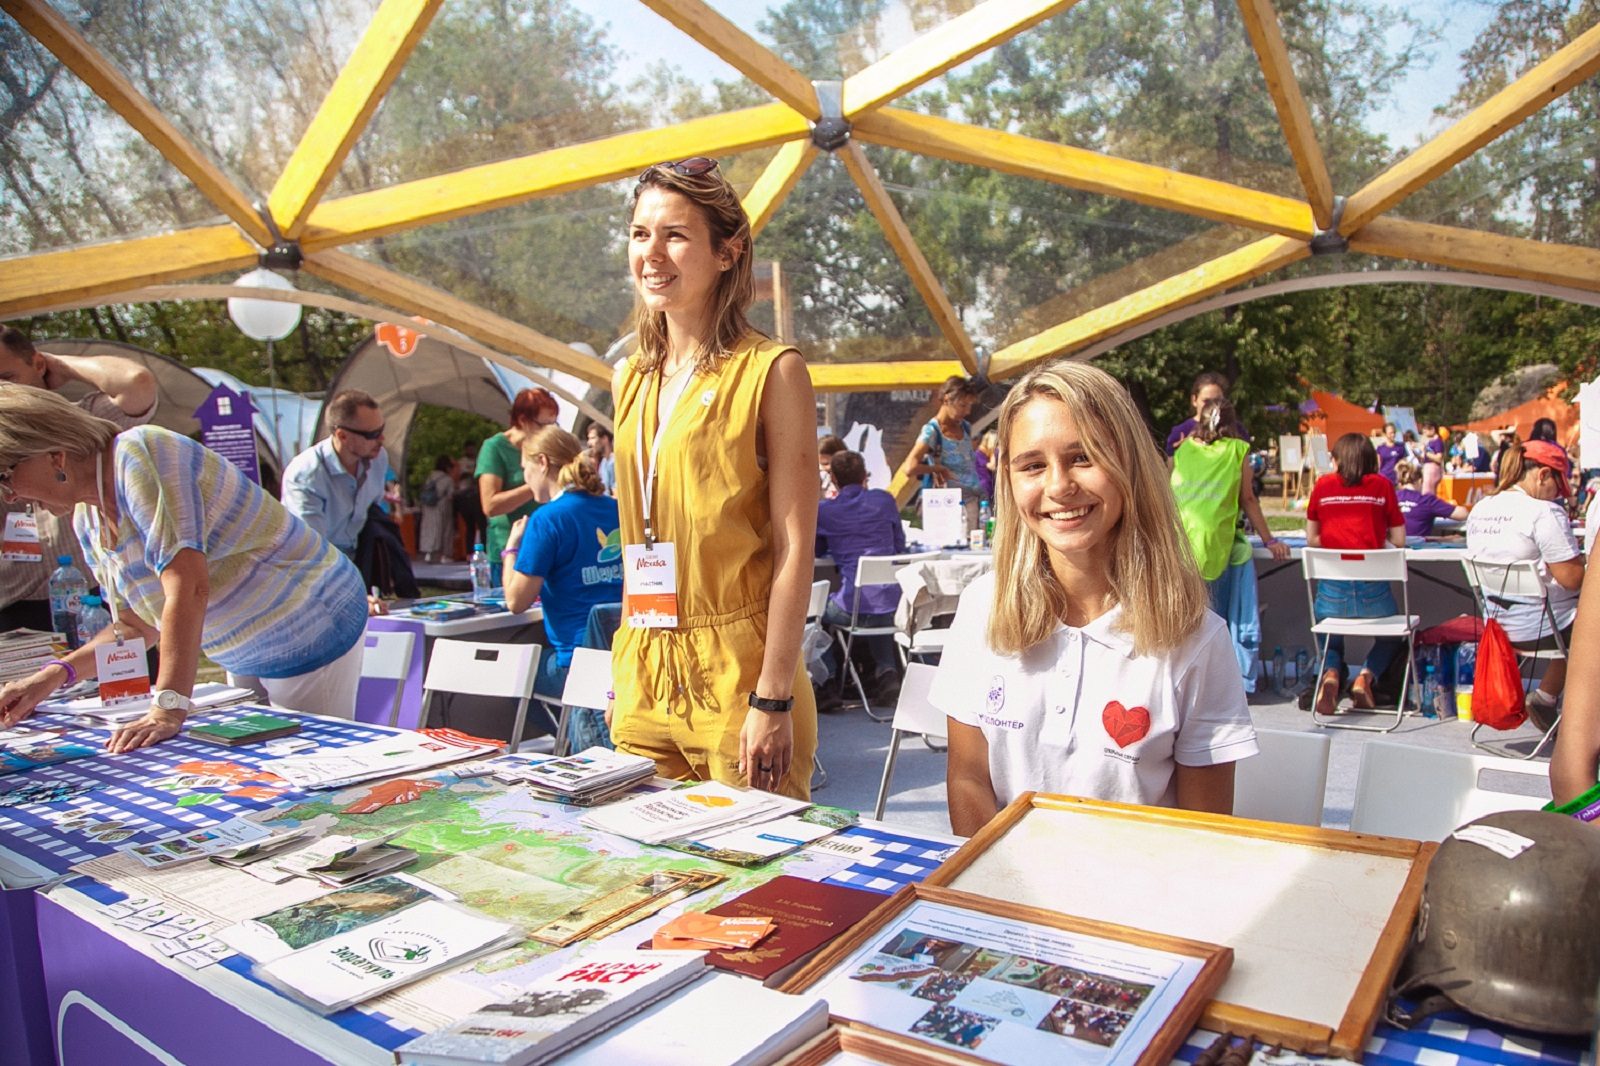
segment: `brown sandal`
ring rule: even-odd
[[[1313,712],[1325,716],[1332,716],[1336,714],[1341,678],[1339,671],[1330,669],[1324,672],[1318,686],[1313,706]]]
[[[1364,710],[1375,710],[1376,704],[1372,689],[1375,680],[1372,674],[1364,670],[1357,675],[1351,686],[1350,690],[1353,707]]]

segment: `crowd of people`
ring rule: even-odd
[[[556,425],[560,404],[544,389],[526,389],[512,400],[509,423],[468,457],[438,456],[422,487],[419,551],[429,561],[450,556],[458,520],[480,537],[512,611],[541,599],[550,649],[535,690],[556,695],[594,608],[620,603],[607,740],[651,759],[665,776],[734,782],[802,798],[809,796],[820,708],[801,656],[816,553],[830,554],[841,576],[824,621],[887,624],[899,590],[854,587],[855,560],[906,549],[899,504],[840,440],[816,436],[814,391],[802,352],[759,333],[745,316],[755,292],[750,222],[715,160],[697,158],[647,167],[629,199],[627,241],[637,348],[614,369],[615,433],[593,422],[583,442]],[[1008,391],[991,431],[977,434],[971,416],[987,384],[960,376],[945,382],[899,473],[927,488],[958,488],[970,523],[993,501],[993,569],[963,592],[929,698],[949,717],[948,802],[953,829],[970,835],[1024,790],[1229,813],[1236,763],[1258,751],[1246,698],[1256,672],[1260,636],[1249,528],[1276,559],[1287,555],[1258,502],[1250,439],[1218,374],[1201,375],[1191,389],[1192,414],[1159,445],[1125,388],[1099,368],[1066,360],[1034,369]],[[366,613],[378,609],[355,562],[389,479],[383,410],[368,394],[346,390],[326,404],[327,437],[286,465],[280,502],[197,442],[147,424],[156,402],[149,378],[113,361],[48,357],[7,330],[0,362],[0,494],[10,512],[31,504],[49,546],[80,558],[114,605],[114,623],[90,645],[137,635],[160,650],[151,713],[114,735],[115,751],[161,741],[180,729],[202,653],[282,707],[350,715]],[[1562,507],[1574,474],[1565,452],[1537,428],[1529,441],[1506,435],[1493,457],[1425,426],[1410,440],[1388,425],[1378,443],[1354,433],[1333,443],[1334,471],[1315,483],[1307,510],[1306,544],[1359,550],[1401,545],[1439,519],[1465,520],[1468,549],[1487,558],[1540,562],[1559,626],[1580,641],[1600,628],[1600,607],[1578,601],[1585,566]],[[1587,723],[1558,752],[1562,790],[1595,784],[1600,676],[1580,657],[1571,674]],[[95,671],[92,645],[0,690],[0,724],[16,723],[53,691]],[[1316,617],[1394,614],[1387,584],[1321,582]],[[1432,495],[1448,462],[1490,466],[1496,489],[1467,513]],[[1520,647],[1550,639],[1533,603],[1494,598],[1491,607]],[[43,624],[36,570],[8,578],[7,624]],[[1378,641],[1349,684],[1354,703],[1366,707],[1399,642]],[[1315,708],[1331,714],[1345,677],[1343,643],[1333,639],[1316,685]],[[892,691],[900,669],[887,639],[864,642],[874,692]],[[1568,670],[1553,665],[1529,701],[1549,720]],[[56,393],[68,379],[88,384],[91,398],[71,404]]]

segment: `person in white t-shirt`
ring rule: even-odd
[[[1080,363],[1061,362],[1033,371],[1012,390],[1000,412],[994,571],[965,590],[930,695],[949,720],[948,802],[953,830],[970,836],[1023,791],[1039,790],[1115,801],[1232,813],[1234,762],[1258,751],[1227,626],[1207,608],[1207,589],[1190,555],[1167,481],[1167,467],[1125,390],[1105,372]]]
[[[1472,508],[1466,524],[1467,550],[1473,557],[1495,562],[1532,561],[1540,563],[1554,620],[1568,647],[1584,572],[1584,559],[1561,501],[1569,495],[1567,455],[1562,448],[1547,441],[1534,440],[1512,444],[1502,453],[1496,490]],[[1494,588],[1483,589],[1488,616],[1499,620],[1513,646],[1525,651],[1553,647],[1550,623],[1540,601],[1499,595]],[[1554,709],[1565,684],[1567,664],[1564,660],[1550,660],[1538,689],[1528,695],[1528,715],[1543,730],[1554,721]]]

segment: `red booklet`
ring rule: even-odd
[[[775,923],[773,931],[752,948],[708,951],[706,962],[710,965],[762,980],[769,986],[776,986],[827,943],[847,931],[889,897],[863,890],[827,884],[784,875],[707,911],[711,915],[730,917],[771,917]]]

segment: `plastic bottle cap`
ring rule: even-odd
[[[81,605],[86,606],[96,606],[100,605],[101,601],[100,597],[90,594],[82,597],[80,601]]]
[[[58,556],[57,559],[58,566],[66,566],[71,564],[72,560],[70,555],[63,554]]]

